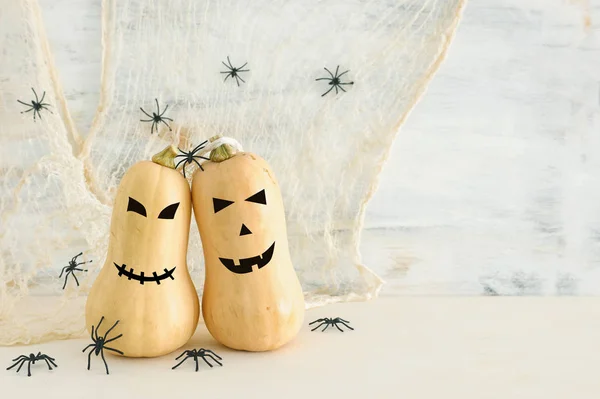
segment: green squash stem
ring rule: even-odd
[[[175,157],[178,155],[176,147],[171,144],[164,149],[160,152],[156,154],[152,157],[152,162],[175,170]]]
[[[209,157],[212,162],[222,162],[234,156],[238,152],[235,148],[228,144],[223,144],[211,151],[210,157]],[[212,142],[222,137],[223,136],[217,135],[210,138],[209,141]]]

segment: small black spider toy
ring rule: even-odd
[[[329,73],[330,77],[319,78],[315,80],[317,81],[324,80],[328,80],[329,82],[328,84],[332,86],[330,89],[321,95],[322,97],[326,95],[335,88],[337,95],[338,93],[338,88],[343,91],[346,92],[342,85],[353,85],[355,82],[341,82],[340,79],[343,75],[349,72],[348,70],[338,75],[339,71],[339,64],[334,75],[329,69],[323,68]]]
[[[59,276],[60,279],[65,272],[65,280],[62,289],[64,290],[66,286],[69,275],[71,274],[74,278],[76,282],[77,286],[79,286],[78,280],[74,272],[77,271],[87,272],[87,269],[83,269],[76,267],[84,264],[93,262],[91,260],[88,262],[83,262],[77,263],[77,258],[83,254],[82,252],[72,258],[69,262],[68,266],[64,266]]]
[[[239,88],[240,84],[239,81],[245,82],[238,73],[243,72],[247,72],[250,70],[248,69],[241,69],[244,68],[247,64],[247,62],[240,67],[239,68],[233,67],[229,58],[227,55],[227,59],[228,63],[222,62],[222,63],[225,67],[229,69],[229,71],[223,71],[219,73],[223,74],[227,74],[224,80],[225,81],[229,78],[235,78],[238,86]]]
[[[110,339],[106,339],[111,331],[116,327],[120,320],[117,320],[113,326],[106,332],[104,336],[98,336],[98,331],[104,317],[102,316],[100,321],[97,326],[94,333],[94,327],[92,325],[91,338],[94,343],[87,346],[82,352],[85,352],[88,348],[92,348],[88,356],[88,364],[87,369],[90,370],[91,355],[95,353],[96,357],[100,354],[104,363],[106,369],[106,373],[109,374],[109,370],[104,355],[104,349],[111,351],[116,352],[122,355],[125,354],[121,351],[113,348],[106,347],[105,345],[120,338],[124,334],[121,334],[115,337]]]
[[[155,99],[156,104],[157,108],[157,112],[155,114],[153,111],[152,115],[148,114],[141,106],[140,110],[151,119],[145,120],[139,120],[142,122],[152,122],[151,129],[151,134],[153,134],[155,127],[158,132],[158,124],[162,122],[164,124],[168,127],[169,131],[172,131],[171,127],[164,121],[167,120],[172,122],[174,120],[163,116],[168,108],[168,104],[165,108],[161,114],[159,104],[157,99]]]
[[[17,363],[6,369],[9,370],[19,365],[16,371],[18,373],[23,365],[27,362],[28,364],[28,376],[31,376],[31,365],[38,361],[44,360],[48,366],[49,370],[52,370],[52,364],[54,367],[58,367],[54,361],[55,359],[39,352],[36,356],[32,353],[28,356],[22,355],[12,360]]]
[[[51,105],[43,102],[46,93],[45,90],[42,97],[40,101],[36,92],[32,87],[31,89],[35,96],[35,100],[36,101],[32,100],[30,105],[22,101],[18,100],[17,101],[22,104],[26,106],[31,107],[27,110],[20,113],[25,113],[33,111],[33,118],[35,122],[37,114],[41,120],[42,118],[40,110],[45,110],[53,114],[47,107]]]
[[[188,359],[192,357],[195,361],[196,367],[195,365],[195,370],[197,373],[199,367],[198,362],[198,358],[202,358],[212,369],[213,365],[205,357],[210,357],[214,361],[222,367],[222,363],[217,360],[213,355],[220,360],[222,360],[222,358],[212,351],[204,348],[197,349],[199,350],[194,349],[185,351],[174,360],[179,360],[183,356],[185,356],[183,360],[176,365],[172,367],[172,370],[176,368]]]
[[[200,144],[191,151],[187,152],[184,151],[179,148],[178,149],[180,153],[179,155],[175,156],[175,159],[182,157],[183,159],[178,161],[175,167],[176,170],[183,162],[183,174],[186,178],[186,171],[185,166],[189,164],[196,163],[199,168],[203,171],[204,170],[201,164],[197,160],[196,158],[207,160],[211,159],[200,155],[196,155],[196,153],[203,149],[208,142],[208,140],[206,140]]]
[[[355,330],[350,326],[348,325],[349,321],[337,317],[333,319],[327,318],[321,318],[314,321],[308,324],[311,325],[317,323],[321,323],[311,330],[311,331],[315,331],[315,330],[323,325],[325,325],[325,326],[322,331],[322,332],[326,330],[329,326],[335,326],[339,331],[344,332],[339,326],[338,323],[342,324],[343,325],[351,330]]]

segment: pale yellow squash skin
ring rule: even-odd
[[[276,349],[293,339],[297,334],[303,322],[305,305],[302,289],[292,264],[289,254],[284,209],[279,187],[274,175],[266,161],[252,153],[237,153],[231,158],[221,162],[206,161],[203,165],[204,171],[198,170],[194,175],[192,185],[193,207],[203,246],[206,274],[202,304],[203,317],[210,333],[217,341],[230,348],[249,351],[264,351]],[[248,258],[260,255],[274,243],[276,243],[271,261],[260,269],[255,265],[252,272],[241,274],[234,273],[224,266],[218,258],[233,259],[237,267],[240,258]],[[266,205],[244,201],[262,189],[266,192]],[[235,202],[218,212],[214,212],[213,197]],[[240,236],[242,223],[253,233]]]
[[[199,316],[199,303],[197,294],[187,268],[186,257],[191,216],[191,193],[187,181],[175,170],[145,160],[134,165],[125,173],[117,192],[112,217],[108,252],[105,263],[93,285],[86,304],[86,325],[89,331],[105,316],[98,334],[102,335],[117,321],[121,321],[108,337],[124,334],[118,339],[107,346],[123,351],[126,357],[153,357],[168,354],[186,344],[195,331]],[[143,271],[145,276],[162,275],[165,269],[176,267],[172,275],[174,279],[166,278],[159,285],[155,282],[139,282],[120,275],[114,263],[132,268],[138,275]],[[129,196],[141,203],[146,209],[147,217],[127,211]],[[180,203],[173,219],[158,219],[160,212],[169,204]]]

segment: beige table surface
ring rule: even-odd
[[[108,357],[111,374],[105,376],[101,358],[93,358],[92,371],[86,371],[86,356],[80,352],[88,343],[87,339],[60,341],[28,347],[0,347],[0,363],[5,369],[17,355],[41,351],[56,358],[59,368],[50,373],[44,364],[36,364],[31,378],[13,371],[0,370],[0,398],[368,398],[567,398],[571,399],[600,398],[600,298],[543,297],[384,297],[370,302],[332,305],[308,311],[304,327],[296,340],[280,350],[269,353],[249,353],[233,351],[216,344],[202,324],[186,348],[211,348],[223,357],[224,367],[211,369],[202,362],[200,372],[194,372],[193,361],[176,370],[171,370],[178,352],[157,359],[135,359]],[[323,333],[309,331],[308,322],[326,316],[349,319],[356,330],[342,333],[334,329]]]

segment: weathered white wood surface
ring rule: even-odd
[[[93,356],[90,371],[86,370],[83,348],[91,342],[89,336],[78,339],[57,341],[31,346],[0,347],[0,357],[9,367],[7,360],[35,351],[55,356],[60,367],[50,372],[43,362],[32,365],[32,378],[27,378],[27,371],[1,370],[2,393],[4,398],[89,399],[97,398],[126,399],[154,399],[195,397],[218,398],[322,398],[433,399],[441,398],[480,399],[597,399],[600,395],[600,380],[597,375],[597,354],[600,350],[600,302],[598,298],[481,298],[394,297],[363,303],[336,304],[308,311],[305,324],[295,340],[277,351],[258,353],[231,350],[215,343],[202,323],[186,347],[172,354],[152,359],[136,359],[106,354],[111,376],[105,376],[101,357]],[[223,367],[210,368],[201,361],[198,373],[194,372],[194,360],[188,360],[175,371],[169,369],[178,363],[175,359],[183,350],[201,347],[213,350],[223,358]],[[333,328],[323,332],[310,332],[309,320],[339,315],[350,321],[355,330],[342,333]]]
[[[364,261],[375,265],[391,283],[394,293],[600,294],[600,189],[600,1],[534,1],[476,0],[469,3],[446,61],[401,131],[382,176],[380,189],[369,207],[368,226],[363,243]]]
[[[586,294],[600,292],[600,1],[524,0],[473,0],[468,6],[447,59],[399,135],[380,180],[380,187],[368,209],[362,247],[364,262],[389,281],[387,293]],[[95,114],[99,94],[101,65],[101,0],[39,0],[59,75],[74,119],[81,134],[85,135]]]

